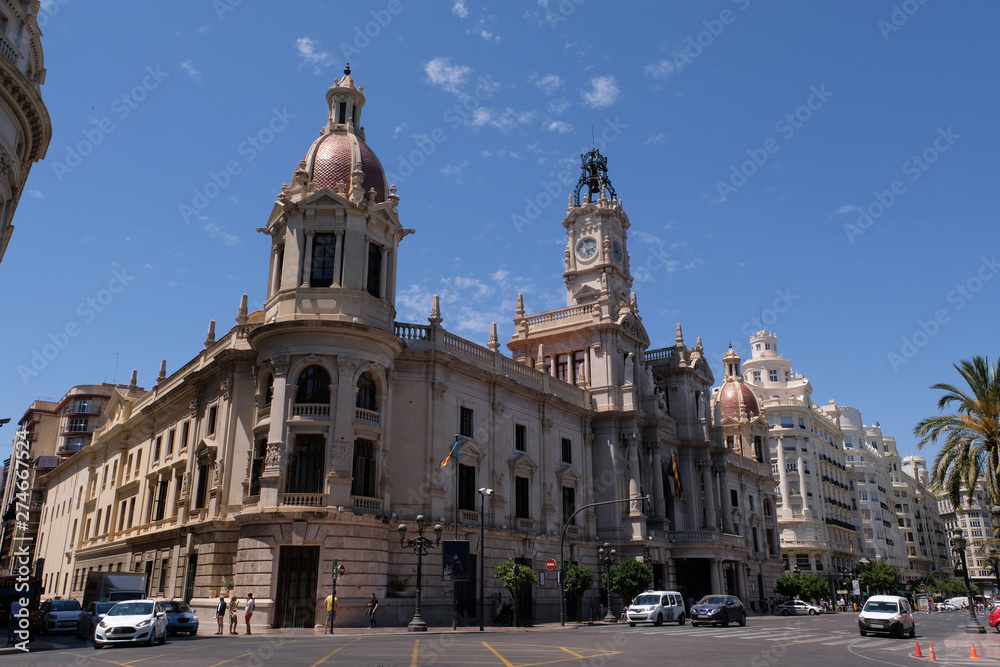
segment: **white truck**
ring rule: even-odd
[[[147,597],[147,586],[148,578],[145,573],[136,573],[118,572],[114,573],[100,572],[90,572],[87,577],[83,600],[83,608],[91,602],[102,601],[118,601],[134,599],[141,599]]]

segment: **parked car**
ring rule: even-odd
[[[70,599],[50,599],[42,603],[39,612],[41,629],[42,633],[74,631],[81,611],[80,602]]]
[[[935,607],[940,611],[957,611],[958,607],[950,603],[944,602],[946,603],[940,603]]]
[[[988,624],[996,629],[999,634],[1000,632],[1000,606],[996,606],[989,615]]]
[[[779,604],[777,608],[779,613],[784,616],[798,614],[817,615],[823,613],[823,608],[798,599],[792,599]]]
[[[869,633],[887,633],[896,637],[903,637],[904,633],[908,633],[911,638],[915,636],[915,625],[909,601],[904,597],[888,595],[877,595],[871,597],[865,602],[858,619],[860,636],[865,636]]]
[[[165,643],[167,631],[167,616],[159,602],[148,600],[131,600],[119,602],[112,607],[97,625],[93,641],[94,648],[98,649],[108,645],[127,643],[138,643],[143,642],[150,646],[155,642]]]
[[[79,614],[77,623],[76,636],[81,639],[88,638],[92,639],[97,625],[116,602],[106,601],[101,602],[92,602],[85,607]]]
[[[745,626],[747,618],[745,609],[738,597],[727,595],[706,595],[693,605],[690,612],[692,627],[707,624],[719,624],[725,628],[732,622],[738,622],[740,626]]]
[[[186,603],[182,601],[160,601],[160,604],[163,608],[167,616],[167,632],[172,635],[181,632],[185,632],[194,635],[198,632],[199,622],[196,612]]]
[[[665,621],[676,621],[679,625],[683,625],[685,621],[685,607],[681,594],[676,591],[647,591],[637,596],[627,608],[626,617],[630,627],[635,627],[637,623],[652,623],[658,627]]]

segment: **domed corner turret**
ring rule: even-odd
[[[717,395],[717,404],[719,408],[721,417],[727,417],[735,421],[744,421],[751,420],[760,415],[760,408],[757,400],[751,388],[745,384],[741,372],[741,357],[730,345],[729,349],[723,356],[723,362],[725,370],[725,376],[723,384]]]

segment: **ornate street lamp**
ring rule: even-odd
[[[484,538],[485,512],[485,498],[493,494],[493,490],[488,488],[480,488],[479,492],[481,496],[480,522],[481,526],[479,562],[479,580],[480,590],[479,605],[480,631],[484,632],[484,597],[485,593],[484,586],[484,570],[485,548]]]
[[[429,549],[434,548],[440,545],[443,530],[443,526],[439,523],[434,526],[435,539],[433,542],[422,535],[426,524],[423,515],[417,515],[416,520],[418,533],[416,538],[406,539],[406,523],[399,524],[398,529],[400,537],[400,543],[402,547],[412,549],[417,557],[416,590],[416,599],[414,616],[406,629],[410,632],[423,632],[427,630],[427,625],[422,619],[420,614],[421,594],[422,557],[428,554]]]
[[[965,632],[968,634],[985,634],[986,630],[979,622],[975,613],[975,605],[971,589],[971,583],[969,577],[965,550],[967,545],[966,539],[960,530],[955,530],[950,541],[953,553],[960,562],[966,586],[968,591],[969,621],[965,626]]]
[[[603,547],[599,549],[599,561],[603,564],[605,576],[610,584],[610,569],[615,565],[616,550],[611,548],[609,544],[605,543]],[[617,623],[617,617],[613,614],[610,603],[610,585],[605,585],[606,591],[607,605],[606,607],[607,611],[603,621],[610,623]]]

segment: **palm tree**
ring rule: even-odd
[[[960,497],[963,486],[971,495],[980,476],[986,480],[990,506],[1000,504],[1000,363],[991,368],[986,357],[976,356],[970,361],[962,361],[954,366],[968,386],[967,391],[946,383],[936,384],[929,388],[944,391],[938,402],[938,410],[953,407],[956,413],[925,418],[915,427],[914,434],[922,439],[917,444],[918,449],[942,437],[942,447],[935,457],[930,473],[932,484],[936,491],[944,491],[954,508],[960,509]]]

